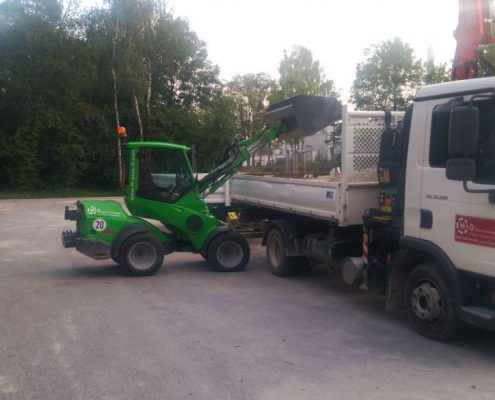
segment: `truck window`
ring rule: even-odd
[[[489,100],[475,102],[474,105],[480,109],[480,133],[478,151],[473,157],[476,163],[476,173],[475,182],[486,184],[495,184],[495,101]],[[448,143],[450,112],[452,108],[460,104],[459,102],[450,102],[437,106],[433,111],[431,129],[429,156],[429,162],[431,167],[438,168],[445,168],[447,161],[451,157],[448,151]]]

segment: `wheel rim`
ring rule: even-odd
[[[272,236],[269,241],[268,245],[269,255],[269,260],[271,265],[275,267],[277,267],[281,264],[282,252],[282,247],[280,239],[276,236]]]
[[[128,261],[130,265],[134,268],[138,270],[145,270],[153,266],[156,260],[157,256],[157,252],[153,245],[149,243],[145,242],[139,242],[132,245],[128,253]]]
[[[242,260],[243,256],[243,252],[242,248],[239,243],[232,241],[226,241],[221,244],[217,249],[216,254],[218,262],[225,268],[233,268],[238,266]]]
[[[425,321],[434,322],[440,317],[442,309],[442,300],[441,295],[434,283],[430,281],[422,281],[416,285],[411,294],[411,304],[414,312],[417,317]]]

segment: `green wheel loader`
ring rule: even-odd
[[[216,271],[239,271],[245,269],[251,253],[244,237],[232,231],[212,214],[204,200],[206,196],[221,187],[255,151],[276,138],[299,137],[313,134],[340,118],[340,103],[334,98],[306,96],[297,96],[271,106],[267,112],[267,125],[248,139],[237,138],[226,150],[220,164],[201,180],[197,181],[188,157],[189,148],[176,144],[156,142],[127,142],[127,182],[125,190],[125,203],[130,214],[123,209],[119,202],[110,200],[81,200],[65,208],[65,219],[76,221],[76,231],[62,231],[62,241],[65,248],[74,247],[80,252],[95,259],[113,259],[125,274],[136,276],[145,276],[153,274],[162,266],[164,255],[176,251],[200,253]]]

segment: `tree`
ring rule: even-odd
[[[436,66],[433,60],[432,60],[426,62],[423,66],[423,70],[424,72],[422,80],[422,84],[433,84],[437,83],[446,82],[450,80],[450,72],[447,67],[447,63],[441,63]]]
[[[227,146],[232,143],[233,139],[238,131],[235,115],[236,106],[232,98],[224,95],[220,92],[218,92],[205,107],[201,114],[201,119],[203,124],[202,129],[196,132],[194,143],[197,148],[197,155],[198,167],[202,171],[207,171],[213,168],[220,159]]]
[[[272,97],[272,101],[277,101],[301,94],[309,95],[332,96],[338,97],[333,81],[326,78],[323,69],[320,65],[319,61],[313,60],[312,52],[308,48],[301,46],[294,46],[289,54],[285,50],[283,58],[279,65],[279,71],[280,75],[279,82],[279,88]]]
[[[270,98],[271,103],[275,103],[282,100],[298,95],[331,96],[339,98],[340,96],[336,89],[333,81],[326,78],[324,71],[319,61],[313,59],[313,55],[310,49],[299,45],[294,45],[290,53],[284,51],[283,58],[279,65],[279,71],[280,75],[277,88]],[[291,146],[302,146],[304,141],[303,139],[291,139]]]
[[[258,73],[256,74],[236,75],[232,81],[228,82],[225,93],[233,100],[235,118],[238,132],[246,136],[250,136],[260,130],[265,124],[265,117],[266,109],[269,103],[269,98],[273,91],[275,83],[266,73]]]
[[[254,133],[261,129],[264,125],[265,114],[268,103],[269,96],[271,95],[274,85],[274,81],[265,73],[238,75],[233,78],[233,80],[227,83],[225,92],[233,101],[235,105],[235,112],[238,130],[243,134],[249,135]]]
[[[408,102],[412,100],[416,90],[422,84],[423,70],[421,61],[414,58],[413,49],[398,38],[385,41],[379,44],[375,44],[366,49],[364,53],[366,60],[358,64],[356,70],[356,76],[351,91],[351,101],[355,104],[357,109],[366,110],[379,110],[383,109],[398,110],[403,110]]]
[[[208,135],[214,135],[222,144],[232,139],[235,129],[226,123],[225,118],[234,119],[228,102],[223,102],[217,68],[209,62],[205,44],[189,27],[186,21],[169,14],[162,0],[110,0],[103,6],[82,14],[71,2],[64,8],[60,0],[7,0],[0,4],[0,145],[0,188],[14,187],[27,189],[53,187],[91,186],[114,187],[118,184],[117,154],[115,147],[115,121],[114,93],[118,98],[118,118],[127,128],[129,139],[168,140],[186,144],[200,143],[207,145],[213,143]],[[222,151],[210,145],[199,156],[205,163],[209,155]]]
[[[0,9],[1,20],[0,41],[0,118],[3,122],[0,132],[0,162],[3,166],[0,172],[1,186],[14,186],[27,189],[37,187],[73,185],[82,174],[85,156],[82,142],[75,125],[77,117],[73,112],[78,102],[91,70],[87,68],[87,61],[80,46],[80,42],[68,34],[63,25],[61,4],[54,0],[37,0],[39,1],[2,2]]]

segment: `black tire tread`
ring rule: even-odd
[[[149,233],[137,233],[126,239],[119,250],[118,261],[119,267],[124,274],[135,277],[150,276],[156,273],[162,265],[164,257],[164,252],[163,247],[159,240]],[[145,241],[152,244],[155,248],[157,252],[157,257],[152,267],[145,270],[140,270],[133,268],[133,266],[129,264],[127,257],[127,253],[130,249],[132,245],[141,241]]]
[[[223,233],[214,238],[210,244],[207,251],[207,255],[205,258],[208,262],[213,270],[219,272],[237,272],[241,271],[245,269],[250,259],[250,248],[248,243],[244,237],[239,234],[231,232],[226,232],[228,233]],[[219,246],[226,241],[233,241],[237,242],[240,246],[242,250],[243,254],[241,260],[237,266],[233,267],[226,267],[222,265],[216,257],[216,252]]]
[[[266,246],[266,257],[269,265],[270,271],[273,275],[280,277],[288,277],[296,275],[297,273],[301,271],[300,264],[301,266],[301,257],[289,257],[285,254],[285,250],[281,252],[281,262],[279,266],[275,266],[271,264],[270,259],[270,242],[275,234],[279,240],[285,247],[285,241],[283,236],[279,229],[273,227],[268,233],[267,237]]]
[[[449,284],[448,280],[438,266],[431,262],[426,262],[416,266],[409,275],[406,283],[405,294],[405,302],[410,322],[414,329],[420,334],[435,341],[446,342],[460,338],[464,332],[464,325],[457,316],[455,300],[453,291]],[[442,299],[442,311],[439,319],[435,322],[430,322],[424,321],[417,317],[412,309],[411,298],[411,294],[414,288],[422,279],[427,279],[433,282],[439,291]]]

